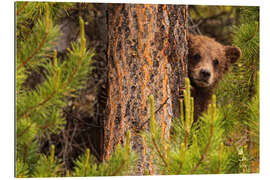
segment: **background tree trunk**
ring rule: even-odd
[[[155,109],[160,109],[156,114],[156,120],[160,125],[162,129],[162,138],[168,138],[173,114],[177,114],[177,108],[179,95],[184,86],[184,79],[187,75],[187,70],[186,63],[187,55],[186,6],[172,5],[149,5],[127,4],[108,4],[108,47],[107,51],[108,69],[108,94],[106,114],[104,125],[104,138],[103,159],[108,159],[117,144],[124,142],[125,134],[127,130],[131,130],[131,143],[132,149],[137,151],[140,155],[140,159],[138,165],[138,171],[133,174],[142,175],[147,168],[152,172],[153,168],[149,163],[149,158],[145,156],[147,150],[144,142],[138,132],[148,130],[150,114],[149,96],[153,94],[155,101]]]

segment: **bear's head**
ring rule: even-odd
[[[198,87],[205,88],[214,87],[217,83],[222,77],[225,72],[229,69],[230,65],[234,63],[239,59],[241,55],[241,51],[238,47],[232,46],[225,46],[219,43],[213,39],[205,36],[197,35],[189,35],[189,44],[188,67],[188,75],[193,85]]]

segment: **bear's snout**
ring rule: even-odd
[[[200,79],[206,82],[208,82],[209,78],[210,78],[211,72],[207,69],[201,69],[200,72]]]

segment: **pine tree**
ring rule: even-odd
[[[134,153],[131,149],[130,142],[130,132],[128,131],[126,135],[125,141],[125,145],[118,144],[115,150],[111,156],[108,161],[104,161],[103,163],[97,164],[94,156],[90,155],[90,151],[91,150],[87,149],[85,154],[79,157],[75,162],[75,170],[72,175],[80,177],[85,176],[113,176],[128,175],[132,174],[136,167],[136,163],[138,158],[138,155]]]
[[[61,165],[59,161],[54,160],[54,145],[52,148],[51,158],[39,153],[40,139],[51,133],[57,133],[64,127],[65,121],[62,115],[62,110],[66,103],[66,97],[72,95],[85,84],[92,57],[94,53],[86,50],[86,41],[84,37],[84,22],[80,18],[81,32],[81,36],[80,43],[73,43],[65,60],[58,59],[56,51],[53,51],[55,43],[60,34],[59,27],[55,25],[52,16],[62,9],[67,7],[71,4],[46,3],[18,2],[16,5],[16,95],[16,163],[17,169],[16,173],[17,177],[50,176],[57,176]],[[39,83],[33,88],[27,87],[26,80],[31,73],[38,72],[42,67],[44,74],[44,80]]]
[[[216,106],[216,97],[213,95],[212,104],[209,105],[208,112],[203,114],[200,121],[193,124],[193,99],[190,95],[190,84],[188,79],[186,79],[186,89],[184,93],[185,113],[183,113],[184,109],[182,100],[180,103],[181,114],[186,114],[174,120],[173,130],[169,139],[164,139],[161,135],[161,131],[155,120],[154,113],[154,103],[153,96],[150,97],[151,111],[151,116],[150,133],[143,133],[143,135],[147,140],[148,147],[153,157],[155,157],[153,160],[155,165],[154,169],[155,174],[167,174],[171,175],[184,174],[197,174],[220,173],[226,173],[227,160],[228,156],[228,150],[224,147],[223,140],[223,135],[224,131],[222,128],[222,121],[223,117]]]
[[[241,7],[240,25],[234,28],[233,44],[241,48],[242,56],[238,63],[233,66],[232,71],[226,75],[216,91],[217,98],[225,118],[224,121],[224,126],[227,136],[227,144],[234,146],[238,152],[234,156],[244,160],[239,163],[231,163],[236,165],[235,169],[239,172],[258,172],[259,164],[259,88],[259,79],[258,75],[259,67],[259,7]],[[247,163],[243,167],[243,162]]]

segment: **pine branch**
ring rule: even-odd
[[[65,82],[63,86],[64,88],[62,89],[65,89],[71,82],[74,78],[76,73],[78,72],[82,63],[82,58],[84,57],[86,50],[86,44],[85,33],[84,22],[82,18],[80,16],[80,32],[81,36],[80,49],[80,55],[78,60],[77,65],[75,69],[72,73],[68,80],[67,79],[66,84]]]
[[[177,174],[180,174],[182,170],[185,158],[186,154],[186,148],[184,143],[181,143],[180,148],[180,155],[182,156],[181,161],[179,166],[179,170],[178,170]]]
[[[190,133],[191,127],[193,123],[194,119],[193,115],[194,111],[194,100],[191,96],[190,86],[190,81],[187,77],[185,80],[186,89],[184,91],[184,96],[185,110],[185,123],[184,123],[183,116],[182,114],[181,116],[181,120],[184,124],[184,130],[185,128],[184,142],[185,148],[187,148],[188,140]],[[183,104],[181,99],[180,102],[180,110],[183,114]]]
[[[23,2],[25,3],[21,6],[23,7],[19,7],[21,8],[17,10],[16,15],[17,16],[21,15],[20,14],[26,6],[27,6],[28,2]]]
[[[74,78],[80,67],[82,62],[82,57],[79,57],[79,59],[77,65],[75,69],[72,73],[68,80],[63,84],[63,89],[65,89],[71,82]]]
[[[165,158],[160,151],[160,149],[159,149],[155,139],[154,134],[156,133],[157,129],[155,117],[154,102],[154,96],[152,95],[149,96],[150,106],[150,132],[152,143],[153,143],[155,148],[158,153],[158,154],[164,163],[165,166],[168,167],[168,165],[165,159]]]
[[[155,112],[156,115],[161,109],[162,109],[165,104],[167,104],[167,101],[170,99],[168,98],[167,98],[164,103],[163,102]],[[143,129],[143,128],[147,122],[148,123],[150,120],[150,118],[145,121],[137,128],[135,128],[140,130]]]
[[[218,168],[216,174],[219,174],[221,171],[221,167],[222,169],[221,165],[222,167],[222,158],[224,151],[223,152],[224,148],[224,144],[222,143],[221,143],[219,148],[218,161],[219,159],[218,165],[219,163]]]
[[[112,173],[112,176],[116,176],[121,170],[124,166],[127,160],[125,159],[124,159],[121,164],[118,168],[117,170],[116,168],[116,171]]]
[[[18,35],[17,41],[16,78],[16,92],[17,96],[16,105],[16,121],[17,125],[16,157],[23,162],[16,161],[17,164],[22,163],[18,176],[40,177],[59,176],[59,172],[63,173],[62,165],[54,156],[54,150],[53,148],[50,157],[40,154],[39,150],[40,142],[40,138],[57,132],[56,130],[63,128],[64,119],[60,113],[65,104],[65,99],[66,93],[79,89],[86,81],[89,70],[90,59],[94,55],[88,53],[86,47],[86,41],[84,37],[84,29],[81,33],[81,46],[77,43],[72,44],[73,48],[68,55],[69,59],[57,64],[56,51],[54,55],[53,63],[49,60],[53,57],[47,54],[54,48],[57,38],[61,35],[58,27],[53,25],[53,21],[50,16],[50,12],[60,13],[64,6],[57,3],[33,3],[23,2],[17,4],[17,26]],[[28,80],[32,80],[28,73],[33,71],[38,67],[44,68],[43,81],[34,88],[30,90],[26,88]],[[31,33],[31,37],[26,37],[27,33]],[[94,169],[89,170],[95,173]],[[74,133],[71,138],[72,141]],[[26,168],[23,167],[24,163]]]
[[[48,36],[48,33],[46,32],[40,44],[39,45],[30,56],[23,61],[22,62],[18,67],[17,70],[21,68],[22,67],[23,67],[37,54],[45,44]]]
[[[127,163],[128,157],[130,153],[131,150],[130,145],[130,138],[131,136],[130,131],[127,131],[125,139],[124,156],[123,154],[124,158],[121,164],[118,168],[114,173],[112,173],[113,176],[117,175],[123,168],[126,163]]]
[[[191,174],[194,174],[197,170],[200,165],[205,159],[207,155],[211,145],[214,134],[214,123],[213,125],[214,121],[216,108],[216,102],[215,97],[214,95],[212,99],[213,103],[214,104],[209,104],[208,111],[208,115],[211,115],[210,120],[210,135],[209,140],[205,148],[203,153],[202,153],[200,158],[196,165],[194,167],[191,171]]]
[[[42,106],[48,102],[49,100],[53,98],[56,92],[56,90],[55,90],[41,102],[37,105],[32,107],[33,108],[29,108],[25,113],[24,112],[22,118],[27,118],[25,117],[30,116],[28,115],[34,112],[32,111],[35,111],[38,107]],[[21,119],[20,117],[18,120]]]
[[[90,156],[90,149],[87,149],[86,152],[86,159],[84,167],[84,175],[85,177],[88,169],[89,164],[88,164]]]
[[[191,174],[194,174],[197,170],[199,166],[203,161],[206,157],[211,144],[212,139],[213,135],[213,125],[211,125],[210,128],[210,137],[208,142],[205,148],[204,152],[201,156],[200,159],[194,167],[191,172]]]
[[[17,134],[17,138],[22,137],[20,136],[24,135],[25,131],[26,132],[31,128],[33,123],[32,123],[24,129],[20,134]]]
[[[158,147],[154,137],[152,135],[152,141],[156,150],[158,153],[158,154],[162,160],[165,166],[168,167],[168,165],[166,161],[164,156],[162,154],[159,148]]]

